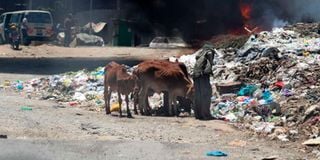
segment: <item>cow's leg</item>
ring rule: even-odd
[[[140,90],[138,94],[138,99],[139,107],[138,105],[140,112],[141,113],[139,114],[144,115],[144,109],[143,111],[145,104],[144,93],[144,89],[142,89],[145,87],[140,88]]]
[[[107,89],[109,88],[106,84],[104,91],[105,106],[105,108],[106,114],[110,114],[111,113],[110,110],[110,102],[111,94],[111,90]]]
[[[122,117],[122,106],[121,108],[122,104],[122,100],[120,92],[118,90],[118,94],[119,108],[119,117]]]
[[[170,116],[174,115],[172,113],[172,101],[173,103],[172,99],[172,95],[169,90],[168,95],[168,103],[169,101],[168,110],[169,116]]]
[[[139,96],[135,93],[133,94],[134,106],[134,114],[137,115],[138,115],[137,106],[139,102],[138,98],[139,100]]]
[[[179,116],[179,114],[177,105],[177,101],[176,97],[178,96],[173,95],[173,97],[171,97],[172,102],[173,106],[174,114],[175,116]]]
[[[164,92],[163,99],[163,105],[164,109],[162,110],[164,110],[164,114],[167,116],[169,116],[169,98],[168,91],[164,91],[163,94]]]
[[[143,87],[141,91],[140,90],[139,98],[140,96],[139,101],[139,105],[140,111],[142,115],[150,115],[150,108],[148,100],[148,91],[147,87]]]
[[[127,109],[126,107],[127,111],[127,118],[133,118],[130,111],[129,106],[129,98],[127,93],[125,96],[126,103]]]

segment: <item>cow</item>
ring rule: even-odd
[[[170,117],[172,114],[173,109],[176,116],[178,113],[176,100],[178,96],[191,98],[193,91],[193,84],[188,74],[186,66],[182,63],[175,62],[171,62],[164,60],[148,60],[150,61],[145,61],[139,64],[137,68],[132,72],[137,76],[136,88],[139,88],[139,107],[140,111],[145,111],[146,115],[150,115],[150,111],[147,98],[150,93],[151,92],[155,93],[159,93],[163,92],[168,94],[169,109],[168,110]]]
[[[128,74],[126,68],[122,65],[119,64],[115,62],[110,62],[109,64],[105,66],[104,88],[104,90],[105,108],[106,114],[110,114],[110,101],[111,93],[116,91],[118,94],[118,99],[120,108],[119,113],[121,118],[122,116],[122,112],[121,107],[122,101],[121,94],[125,95],[125,99],[127,106],[127,116],[128,118],[132,118],[131,111],[130,113],[129,106],[129,93],[133,93],[136,79],[135,76]]]

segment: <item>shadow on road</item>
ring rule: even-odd
[[[103,66],[114,60],[118,63],[133,66],[139,63],[141,61],[137,60],[117,59],[112,59],[90,58],[0,58],[0,73],[9,73],[30,74],[34,74],[47,75],[58,74],[66,72],[82,70],[83,69],[92,70],[98,67]]]

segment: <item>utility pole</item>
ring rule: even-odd
[[[28,9],[31,10],[32,10],[33,6],[32,8],[33,4],[33,0],[29,0],[29,2],[28,7],[29,5]]]
[[[120,0],[117,0],[117,10],[118,10],[122,9],[120,7],[121,3]]]
[[[92,16],[93,4],[93,0],[90,0],[90,29],[89,33],[92,34],[93,27],[92,24],[93,23]]]

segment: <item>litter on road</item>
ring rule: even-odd
[[[224,157],[228,156],[228,154],[221,151],[210,151],[209,153],[208,151],[206,155],[209,156],[220,157]]]

